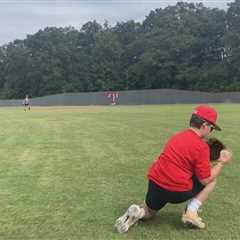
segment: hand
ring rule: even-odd
[[[224,164],[230,163],[232,159],[232,153],[228,150],[225,149],[220,152],[220,156],[218,160],[218,162],[220,162]]]

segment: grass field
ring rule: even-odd
[[[24,112],[22,108],[0,108],[0,136],[1,142],[0,153],[0,240],[21,239],[21,240],[36,239],[52,240],[93,239],[105,240],[120,239],[153,240],[204,239],[219,240],[240,239],[240,193],[239,189],[240,177],[240,166],[239,162],[240,154],[239,142],[240,130],[240,105],[229,105],[215,105],[220,113],[220,125],[225,131],[214,134],[226,143],[234,152],[234,164],[226,166],[219,180],[217,188],[203,209],[202,215],[208,226],[205,230],[194,230],[184,227],[180,220],[181,214],[185,205],[169,205],[164,208],[155,219],[148,222],[142,222],[130,230],[128,234],[120,235],[113,231],[113,224],[116,218],[122,214],[131,203],[139,203],[144,199],[146,188],[146,173],[150,165],[159,154],[165,142],[173,133],[186,127],[194,105],[172,105],[115,107],[80,107],[34,108],[29,112]]]

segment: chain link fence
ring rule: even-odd
[[[31,105],[36,106],[77,106],[100,105],[134,105],[157,104],[180,104],[203,103],[240,103],[240,92],[209,93],[205,92],[191,91],[178,90],[166,89],[160,89],[156,90],[144,90],[128,91],[106,92],[70,93],[60,94],[48,96],[34,98],[30,99]],[[18,100],[0,100],[0,106],[22,106],[23,100],[16,99]]]

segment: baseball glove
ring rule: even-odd
[[[226,149],[226,147],[221,141],[216,138],[208,138],[210,139],[206,139],[208,140],[206,141],[209,147],[210,153],[210,159],[211,161],[215,161],[219,159],[221,150]]]

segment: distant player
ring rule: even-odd
[[[230,151],[226,150],[221,150],[219,159],[213,167],[210,163],[210,153],[209,148],[204,138],[214,130],[222,130],[216,125],[217,117],[217,113],[213,107],[206,105],[201,105],[196,108],[191,117],[190,122],[190,128],[176,134],[169,140],[160,156],[150,168],[148,172],[148,191],[146,195],[145,202],[141,205],[131,205],[125,213],[125,214],[116,220],[115,226],[119,233],[127,232],[129,228],[133,225],[140,219],[147,219],[151,218],[168,203],[178,204],[190,200],[182,216],[182,222],[191,224],[198,228],[204,228],[205,224],[198,214],[198,211],[202,204],[208,199],[209,195],[215,188],[217,178],[220,174],[223,167],[231,161],[232,155]]]
[[[119,97],[119,93],[117,92],[108,92],[107,95],[107,97],[111,99],[111,105],[116,105],[117,104],[117,100]]]
[[[27,109],[30,110],[30,101],[28,96],[27,94],[24,100],[23,99],[24,111],[26,111]]]

